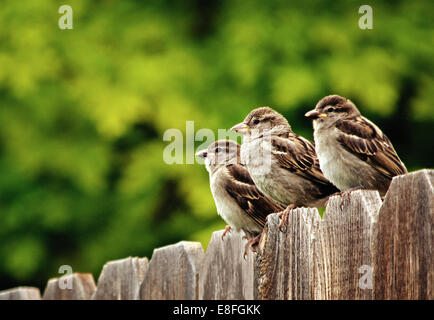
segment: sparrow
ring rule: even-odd
[[[313,120],[315,146],[321,168],[325,176],[342,191],[346,191],[357,188],[378,190],[383,198],[394,176],[407,173],[407,169],[398,156],[392,144],[385,134],[373,123],[361,115],[354,103],[347,99],[338,95],[330,95],[321,99],[316,105],[315,109],[308,112],[304,115]]]
[[[268,214],[283,210],[285,208],[264,195],[255,185],[247,170],[240,160],[240,145],[234,141],[228,140],[220,140],[213,143],[205,150],[200,151],[196,153],[197,156],[205,159],[205,165],[210,177],[210,187],[217,209],[218,213],[229,226],[226,227],[222,237],[229,231],[233,229],[238,232],[243,230],[248,240],[245,249],[244,257],[246,256],[248,247],[256,245],[259,241],[261,234],[266,222],[266,218]]]
[[[269,107],[260,107],[250,112],[242,123],[236,125],[230,129],[243,135],[243,142],[241,148],[241,160],[245,165],[253,181],[261,192],[287,208],[279,215],[282,219],[280,226],[286,224],[290,210],[297,207],[320,207],[324,206],[329,196],[340,191],[330,182],[326,179],[320,169],[314,146],[310,141],[294,133],[288,121],[279,113]]]

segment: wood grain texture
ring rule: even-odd
[[[144,278],[149,262],[147,258],[129,257],[128,258],[109,262],[105,264],[98,280],[97,288],[92,298],[95,300],[138,300],[139,296],[140,286]]]
[[[433,229],[434,194],[433,188],[434,176],[434,170],[423,169],[419,171],[395,177],[392,182],[381,209],[375,227],[375,237],[373,243],[373,248],[375,255],[373,266],[374,270],[374,299],[434,299],[433,288],[433,277],[434,269],[432,253],[434,240]]]
[[[43,300],[89,300],[92,296],[96,289],[95,283],[93,277],[90,273],[75,273],[63,276],[59,278],[54,278],[49,280],[46,288],[43,295]],[[68,283],[72,284],[71,288],[68,288]]]
[[[216,299],[220,300],[231,299],[254,299],[255,281],[254,274],[255,254],[249,249],[245,260],[244,258],[244,251],[247,240],[242,240],[243,234],[232,231],[226,234],[224,240],[222,240],[223,229],[213,233],[206,252],[204,262],[201,269],[199,279],[199,298],[209,300]]]
[[[199,242],[193,242],[182,241],[176,244],[163,247],[154,250],[151,260],[140,289],[140,298],[143,300],[152,300],[156,299],[165,300],[181,300],[179,299],[189,300],[198,299],[199,295],[199,272],[204,256],[203,248]]]
[[[0,300],[40,300],[41,298],[40,291],[38,288],[32,287],[16,287],[18,288],[14,288],[6,290],[0,291]]]
[[[282,231],[279,230],[279,226],[280,220],[277,214],[272,214],[267,217],[268,219],[259,247],[256,263],[257,285],[258,289],[256,298],[277,300],[288,299],[312,299],[311,282],[313,277],[312,272],[313,268],[312,263],[312,243],[313,237],[321,219],[316,208],[299,208],[291,211],[286,228]]]
[[[372,256],[371,251],[372,225],[382,203],[378,192],[369,190],[356,190],[341,196],[330,197],[322,220],[314,238],[314,264],[313,299],[372,299],[372,286],[361,278],[365,275],[369,277],[368,281],[372,284]],[[362,285],[359,284],[362,279]]]
[[[432,254],[434,239],[433,229],[434,197],[434,170],[423,169],[419,171],[395,177],[382,204],[378,191],[358,190],[331,197],[322,220],[316,208],[299,208],[292,210],[286,227],[281,232],[278,227],[280,220],[276,214],[269,215],[255,255],[249,249],[247,259],[243,258],[245,242],[241,235],[233,231],[221,239],[222,231],[214,232],[205,254],[200,243],[183,241],[173,245],[155,249],[150,263],[146,258],[129,258],[108,262],[103,268],[96,287],[92,275],[76,273],[49,280],[42,298],[64,300],[87,299],[167,299],[175,300],[214,299],[434,299],[433,286],[434,268]],[[39,288],[19,287],[0,292],[0,300],[31,299],[41,299]]]

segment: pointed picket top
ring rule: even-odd
[[[6,290],[0,291],[0,300],[40,300],[41,298],[40,291],[38,288],[34,287],[16,287],[18,288],[14,288]]]
[[[228,232],[222,240],[222,236],[224,231],[220,230],[213,233],[205,254],[205,257],[200,274],[199,279],[200,284],[199,289],[199,299],[208,300],[214,299],[218,300],[233,299],[239,300],[254,299],[255,293],[255,281],[254,277],[255,255],[249,247],[246,258],[244,258],[245,247],[247,240],[243,239],[243,233],[239,233],[234,231]]]
[[[312,261],[312,243],[316,229],[317,229],[321,219],[316,208],[298,208],[291,211],[289,216],[287,225],[280,230],[279,225],[281,221],[277,214],[272,214],[267,217],[267,223],[259,246],[258,255],[256,262],[256,271],[258,291],[256,298],[261,299],[273,300],[292,299],[312,299],[311,289],[312,283],[312,272],[313,268]]]
[[[189,300],[198,299],[199,295],[199,272],[204,256],[203,248],[199,242],[180,241],[176,244],[170,245],[156,249],[154,251],[140,289],[140,299],[145,300],[152,300],[156,299],[165,300]]]
[[[372,232],[372,226],[382,204],[378,191],[370,190],[357,190],[329,198],[325,212],[316,236],[314,258],[315,271],[314,290],[313,299],[372,299],[372,254],[371,250]]]
[[[376,236],[373,243],[375,258],[373,262],[375,299],[434,299],[434,276],[433,251],[434,239],[433,235],[434,211],[434,170],[424,169],[394,178],[387,193],[375,227]]]
[[[149,262],[147,258],[129,257],[128,258],[112,261],[105,264],[99,277],[97,287],[92,299],[97,300],[135,300],[139,299],[139,294],[140,286],[144,278]]]
[[[43,300],[89,300],[92,296],[96,289],[96,286],[93,277],[90,273],[75,273],[63,276],[59,278],[53,278],[49,280],[46,288],[43,295]]]

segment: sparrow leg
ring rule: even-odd
[[[224,230],[224,231],[222,235],[222,240],[224,240],[225,235],[229,232],[231,231],[231,226],[229,225],[227,225]]]
[[[289,204],[286,209],[278,214],[279,218],[282,220],[279,225],[279,230],[282,231],[282,226],[287,225],[290,211],[296,207],[296,205],[294,204]]]
[[[364,188],[360,186],[357,186],[341,192],[337,193],[337,194],[341,196],[340,208],[342,211],[344,203],[346,199],[350,199],[351,192],[358,190],[360,190]]]
[[[244,229],[243,228],[244,236],[243,235],[242,240],[246,240],[250,241],[254,236],[252,233]]]
[[[260,239],[262,235],[262,233],[261,233],[256,236],[252,238],[249,240],[248,241],[245,246],[244,257],[244,259],[246,259],[247,254],[249,246],[250,246],[253,252],[256,252],[257,247],[260,241]]]

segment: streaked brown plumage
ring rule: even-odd
[[[315,144],[321,168],[325,176],[343,191],[354,188],[377,189],[383,197],[387,191],[393,177],[408,172],[398,156],[392,144],[385,134],[373,123],[361,115],[356,106],[349,100],[338,95],[331,95],[325,97],[318,102],[314,110],[305,114],[313,120]]]
[[[236,231],[243,230],[248,239],[252,239],[261,233],[266,222],[267,215],[271,213],[280,211],[284,209],[283,207],[265,196],[258,190],[245,167],[240,160],[240,145],[233,141],[227,140],[219,140],[210,145],[207,150],[204,150],[197,153],[199,157],[205,158],[205,164],[210,176],[210,181],[211,189],[216,205],[218,212],[226,222]]]
[[[320,169],[313,144],[306,139],[294,133],[286,119],[276,111],[268,107],[262,107],[254,110],[247,116],[243,122],[233,127],[233,130],[244,135],[243,143],[241,147],[241,160],[246,166],[255,184],[264,194],[283,205],[294,207],[304,206],[309,207],[322,207],[330,195],[340,191],[325,178]]]

